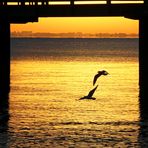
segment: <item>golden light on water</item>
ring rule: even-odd
[[[103,147],[126,146],[137,147],[139,143],[139,137],[141,129],[139,131],[139,106],[138,97],[139,93],[138,78],[138,54],[137,43],[138,39],[12,39],[12,50],[11,73],[10,113],[9,131],[11,132],[10,140],[14,143],[9,143],[11,147],[21,146],[38,147],[42,144],[43,147],[60,147],[70,146],[79,147],[80,145],[83,147]],[[100,70],[106,70],[110,75],[100,77],[95,84],[99,86],[93,96],[97,100],[78,100],[82,97],[87,95],[95,86],[93,86],[93,79],[95,75]]]
[[[137,141],[138,131],[138,126],[136,122],[138,119],[138,65],[135,61],[127,62],[117,62],[113,61],[107,62],[103,60],[98,62],[80,61],[39,61],[28,60],[22,61],[13,61],[11,64],[12,73],[11,88],[11,110],[13,110],[13,117],[10,124],[15,125],[17,132],[21,131],[19,128],[20,126],[23,132],[28,131],[34,135],[33,139],[39,138],[46,134],[44,138],[48,138],[48,144],[57,147],[59,146],[61,134],[65,137],[69,137],[63,144],[69,145],[73,143],[72,141],[80,141],[89,136],[89,140],[87,143],[87,147],[89,144],[95,146],[99,142],[95,141],[99,138],[111,137],[110,132],[114,132],[114,136],[118,139],[122,139],[122,135],[120,134],[120,130],[124,130],[124,136],[130,138],[133,143]],[[97,99],[95,101],[91,100],[86,100],[80,101],[79,98],[85,95],[93,88],[92,83],[93,77],[99,69],[105,69],[110,73],[109,75],[100,77],[97,83],[99,86],[94,95]],[[133,130],[131,138],[129,137],[125,131],[129,131]],[[96,140],[93,136],[91,140],[91,135],[99,137]],[[86,146],[85,142],[80,144]],[[95,131],[99,129],[99,133]],[[40,131],[40,134],[35,134]],[[99,143],[103,144],[104,142]]]
[[[100,108],[102,111],[102,117],[107,116],[102,120],[115,120],[115,118],[119,120],[136,120],[137,113],[135,111],[134,115],[127,112],[129,108],[137,108],[138,86],[138,65],[135,63],[119,63],[113,62],[107,63],[101,62],[97,63],[85,62],[48,62],[45,61],[41,62],[28,61],[18,62],[17,61],[12,64],[13,73],[12,78],[12,83],[19,87],[11,91],[15,93],[19,92],[19,96],[20,102],[22,97],[26,97],[27,100],[33,102],[34,105],[44,103],[40,106],[48,107],[52,106],[52,101],[57,101],[56,108],[63,108],[64,112],[68,110],[70,111],[69,116],[71,116],[71,108],[75,107],[77,103],[82,105],[84,102],[78,102],[79,98],[87,94],[93,87],[92,83],[94,75],[101,69],[105,69],[111,74],[107,76],[102,76],[97,82],[100,86],[94,95],[98,100],[95,102],[91,102],[90,109],[87,105],[88,110],[96,109],[96,113],[93,112],[92,121],[96,120],[97,110],[101,113]],[[74,121],[75,119],[80,118],[77,114],[79,111],[73,112]],[[59,120],[66,120],[67,117],[63,115]],[[118,109],[120,109],[120,104],[122,109],[123,110],[116,110],[116,104]],[[89,121],[90,117],[86,116],[87,120]],[[123,112],[125,113],[121,116],[119,115]],[[101,100],[103,104],[99,104]],[[57,103],[61,101],[63,103]],[[60,115],[62,112],[60,109]],[[98,104],[96,107],[96,102]],[[44,100],[44,102],[41,101]]]

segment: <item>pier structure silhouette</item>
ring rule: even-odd
[[[139,85],[140,87],[139,92],[140,100],[141,104],[148,105],[148,90],[147,92],[148,76],[147,66],[148,60],[147,54],[148,44],[148,0],[0,0],[0,106],[7,106],[8,101],[10,89],[10,24],[14,23],[18,24],[30,22],[38,22],[39,17],[107,17],[111,16],[116,17],[120,16],[128,18],[133,19],[139,20]]]

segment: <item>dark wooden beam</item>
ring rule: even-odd
[[[128,17],[134,19],[139,19],[139,15],[140,17],[146,10],[145,5],[143,4],[100,4],[92,4],[75,5],[71,4],[73,5],[26,5],[21,6],[15,5],[16,6],[11,5],[0,7],[0,17],[4,15],[2,14],[7,14],[8,18],[11,23],[20,23],[33,22],[37,22],[39,17],[105,17],[114,16]]]
[[[0,108],[5,107],[9,106],[8,105],[8,97],[10,90],[10,24],[8,20],[4,17],[2,18],[0,18]]]
[[[148,83],[148,72],[147,68],[148,62],[148,55],[147,57],[148,46],[148,15],[146,11],[145,12],[140,18],[139,21],[139,88],[140,86],[139,95],[139,103],[140,117],[141,121],[143,121],[148,120],[148,91],[147,87]],[[146,0],[144,1],[145,5],[148,9],[148,1]]]

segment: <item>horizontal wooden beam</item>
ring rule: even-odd
[[[128,1],[137,2],[144,2],[144,0],[23,0],[25,1],[21,0],[22,1],[18,0],[6,0],[8,1],[4,0],[1,0],[0,3],[4,2],[7,3],[11,2],[9,3],[13,2],[12,3],[18,2],[22,3],[20,2],[32,2],[30,3],[35,2],[33,3],[38,2],[36,3],[42,2],[40,3],[45,2],[56,1],[54,2],[63,1],[68,1],[66,2],[71,1],[88,1],[86,2],[90,1],[89,2],[95,1],[100,2],[104,1],[105,2],[109,1],[114,2],[112,1],[125,2],[130,2]]]
[[[113,17],[117,16],[118,17],[125,17],[135,19],[139,19],[140,16],[147,15],[148,13],[147,5],[141,4],[113,4],[109,5],[105,4],[93,4],[95,5],[89,4],[74,5],[70,4],[66,5],[65,4],[63,5],[57,4],[59,5],[25,5],[21,6],[15,5],[0,6],[0,17],[7,16],[8,20],[9,18],[10,23],[22,23],[33,22],[37,22],[39,17],[111,17],[109,16]]]

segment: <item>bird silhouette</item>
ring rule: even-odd
[[[93,86],[94,86],[98,78],[102,75],[108,75],[109,73],[107,71],[103,70],[102,71],[98,71],[98,72],[94,77],[93,82]]]
[[[88,95],[81,98],[78,100],[89,99],[95,100],[97,98],[92,97],[98,86],[98,85],[88,93]]]

